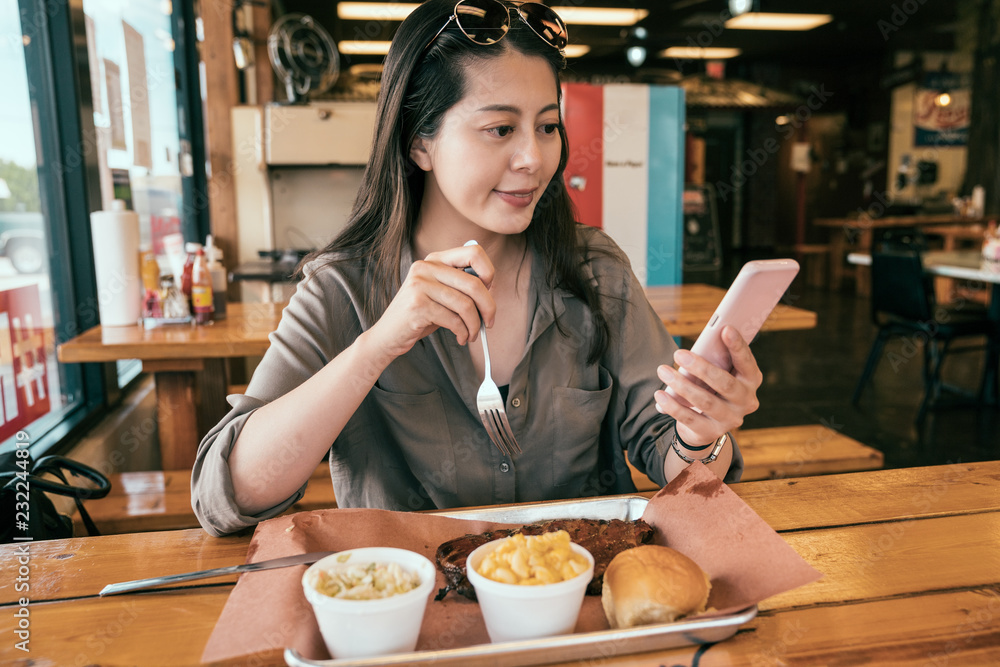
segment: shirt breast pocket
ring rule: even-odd
[[[384,416],[384,426],[404,456],[406,464],[433,498],[441,493],[455,494],[457,488],[455,458],[443,401],[438,389],[424,394],[408,394],[389,392],[374,386],[371,392]]]
[[[599,446],[602,424],[607,413],[612,391],[612,377],[604,367],[598,367],[598,388],[588,389],[568,387],[553,387],[553,420],[556,437],[552,451],[552,468],[553,486],[560,487],[574,484],[581,485],[598,466]]]

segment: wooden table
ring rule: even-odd
[[[86,362],[111,362],[123,359],[141,359],[143,370],[154,374],[157,394],[159,437],[163,470],[191,469],[199,441],[227,412],[225,397],[227,389],[225,359],[262,355],[269,345],[268,334],[276,330],[284,304],[252,304],[232,303],[227,307],[227,317],[208,326],[165,326],[149,330],[136,327],[96,327],[58,346],[58,360],[63,363]],[[648,297],[673,335],[694,338],[706,324],[725,293],[724,289],[702,284],[647,288]],[[764,326],[765,331],[815,327],[816,313],[780,304]]]
[[[645,291],[648,299],[671,335],[687,338],[697,338],[726,293],[725,289],[705,284],[692,283],[680,285],[646,287]],[[808,329],[816,326],[817,317],[815,312],[779,303],[762,327],[762,331]]]
[[[978,219],[948,214],[873,218],[869,217],[855,218],[822,218],[813,220],[812,225],[829,229],[831,250],[830,273],[831,289],[839,289],[844,273],[843,263],[848,253],[848,245],[853,251],[866,253],[870,251],[874,229],[904,228],[909,227],[966,225],[982,221]],[[856,272],[856,289],[859,294],[868,294],[867,268]]]
[[[988,665],[1000,661],[1000,461],[741,483],[731,488],[808,562],[826,575],[821,581],[763,600],[758,616],[727,641],[697,651],[686,648],[641,655],[601,656],[601,664],[620,667],[646,665],[810,665],[823,664]],[[102,598],[96,594],[106,583],[243,563],[250,536],[212,538],[199,529],[70,539],[29,544],[29,590],[17,592],[19,545],[0,545],[0,634],[8,639],[0,647],[0,662],[35,660],[33,664],[170,665],[196,664],[233,586],[234,578],[188,583],[185,588]],[[30,654],[16,649],[18,598],[29,598]],[[254,656],[254,665],[283,665],[280,646],[273,653]]]
[[[124,359],[140,359],[144,370],[154,374],[157,394],[158,431],[163,469],[190,469],[194,461],[197,444],[202,436],[223,417],[226,411],[227,376],[225,359],[262,355],[269,345],[268,335],[277,327],[283,304],[252,304],[232,303],[227,306],[227,317],[207,325],[167,325],[152,329],[137,327],[95,327],[58,346],[58,360],[63,363],[88,362],[111,362]]]

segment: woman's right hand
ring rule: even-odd
[[[473,245],[432,253],[412,264],[402,285],[384,313],[368,332],[369,339],[393,359],[409,351],[416,342],[441,327],[453,331],[459,344],[464,345],[478,337],[481,316],[488,327],[492,325],[496,310],[496,304],[488,289],[494,279],[494,266],[481,246]],[[465,267],[472,267],[479,277],[464,271]]]

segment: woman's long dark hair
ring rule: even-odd
[[[365,283],[372,297],[363,306],[371,322],[380,317],[400,287],[400,265],[404,246],[411,243],[422,197],[425,175],[408,156],[415,137],[431,138],[437,133],[445,113],[463,98],[466,91],[465,66],[472,62],[493,59],[512,49],[525,55],[544,58],[553,68],[559,99],[558,72],[566,66],[564,56],[537,36],[515,16],[508,34],[500,41],[487,47],[471,42],[453,23],[428,45],[453,12],[455,0],[428,0],[417,7],[401,24],[394,37],[383,68],[372,149],[347,226],[326,248],[311,255],[303,263],[332,252],[334,257],[361,260],[364,265]],[[563,288],[586,303],[595,320],[595,333],[588,356],[592,364],[606,351],[610,331],[595,289],[583,270],[588,250],[578,241],[574,208],[565,186],[563,173],[569,154],[564,130],[560,127],[562,148],[559,166],[536,206],[531,223],[525,233],[527,243],[538,253],[547,269],[546,280],[550,286]]]

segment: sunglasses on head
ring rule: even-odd
[[[467,38],[476,44],[489,45],[500,41],[509,31],[511,23],[510,12],[515,11],[520,19],[537,35],[545,42],[557,49],[563,49],[568,42],[568,31],[565,23],[553,10],[543,4],[531,2],[517,4],[495,0],[459,0],[454,7],[453,13],[441,28],[428,43],[426,50],[453,21]]]

